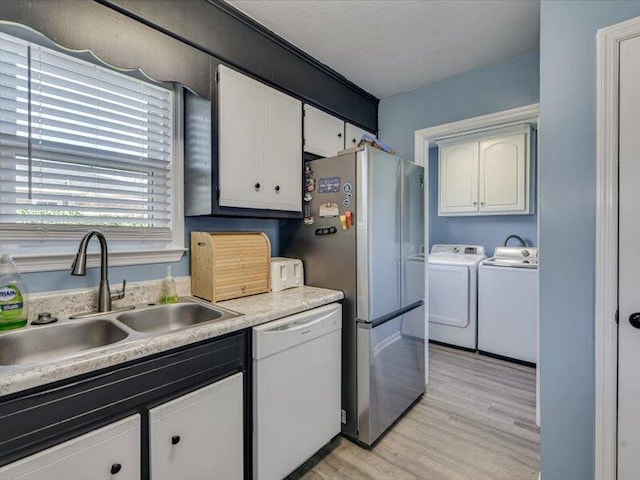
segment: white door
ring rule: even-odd
[[[221,206],[253,208],[264,208],[266,184],[265,173],[263,167],[265,155],[267,99],[261,83],[223,66],[219,66],[219,175],[220,195],[219,202]]]
[[[349,123],[345,123],[345,148],[349,148],[356,147],[361,139],[363,134],[368,132],[365,130],[353,125]]]
[[[527,159],[526,147],[528,142],[525,132],[512,135],[480,141],[479,152],[479,180],[480,190],[479,194],[480,206],[480,212],[516,212],[525,210],[526,203]]]
[[[640,238],[640,190],[637,186],[640,182],[640,136],[637,131],[640,120],[640,36],[621,42],[620,51],[619,143],[619,320],[618,399],[618,478],[623,479],[640,479],[640,410],[637,405],[640,400],[640,376],[637,371],[640,360],[640,310],[640,284],[638,280],[640,269],[640,250],[638,246]]]
[[[305,151],[323,157],[330,157],[334,156],[345,147],[344,136],[344,122],[340,119],[326,113],[309,105],[304,105],[304,125]]]
[[[267,187],[267,203],[269,208],[277,210],[301,211],[302,207],[302,104],[299,100],[268,87],[268,106],[269,110],[268,119],[267,172],[270,178]]]
[[[243,478],[243,375],[239,373],[149,410],[149,428],[150,480],[234,480]]]
[[[478,211],[478,141],[473,142],[443,146],[439,148],[439,214],[474,213]]]
[[[0,479],[5,480],[137,480],[141,478],[140,467],[140,416],[137,414],[75,438],[0,468]]]

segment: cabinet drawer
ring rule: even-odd
[[[239,373],[156,407],[149,411],[150,473],[151,480],[177,479],[200,480],[225,480],[242,479],[243,472],[243,375]]]
[[[0,480],[133,480],[140,479],[140,416],[137,414],[75,438],[0,468]]]

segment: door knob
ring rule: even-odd
[[[634,312],[636,313],[632,313],[629,317],[629,321],[632,326],[636,328],[640,328],[640,312]]]

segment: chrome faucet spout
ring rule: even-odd
[[[101,253],[100,276],[100,281],[98,295],[98,312],[106,312],[112,309],[111,303],[112,299],[119,299],[123,298],[125,294],[126,282],[123,282],[123,290],[111,295],[108,278],[108,250],[106,238],[99,230],[91,230],[81,240],[79,245],[78,252],[71,267],[71,275],[80,276],[86,275],[86,271],[87,249],[89,241],[95,236],[98,240],[100,244]]]

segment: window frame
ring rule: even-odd
[[[171,190],[170,240],[157,239],[150,249],[144,245],[154,237],[154,232],[149,232],[149,237],[141,239],[145,231],[117,227],[99,226],[40,224],[32,225],[0,224],[0,243],[3,253],[10,253],[21,273],[65,270],[69,269],[75,255],[79,241],[86,232],[92,229],[100,230],[110,242],[109,259],[110,266],[120,266],[175,262],[180,261],[186,252],[184,233],[184,149],[183,141],[184,93],[180,85],[174,84],[170,87],[172,91],[171,180],[170,186]],[[78,59],[122,73],[127,73],[102,61],[90,52],[75,55],[71,52],[50,41],[37,42],[25,40]],[[99,252],[95,251],[88,254],[88,267],[96,267],[100,265]],[[55,246],[46,246],[47,241],[55,242]],[[139,69],[134,73],[145,75]],[[149,83],[158,83],[148,77]],[[6,243],[10,243],[12,247],[6,248]]]

